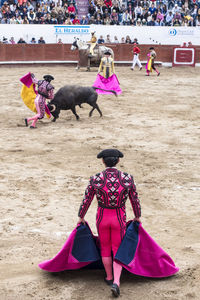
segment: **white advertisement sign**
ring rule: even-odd
[[[0,38],[1,42],[4,36],[9,39],[12,35],[17,43],[21,36],[28,44],[33,37],[35,37],[37,41],[42,36],[47,43],[56,43],[60,37],[64,43],[73,43],[74,37],[78,37],[85,41],[89,41],[91,36],[91,31],[95,31],[98,39],[101,34],[105,38],[109,34],[112,42],[116,35],[121,42],[121,38],[129,35],[131,39],[137,38],[140,44],[151,44],[174,45],[181,45],[185,42],[192,42],[193,45],[200,45],[200,27],[164,27],[152,26],[154,27],[146,26],[125,26],[89,25],[68,26],[60,25],[22,25],[0,24]]]

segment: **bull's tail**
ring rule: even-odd
[[[113,93],[117,98],[117,94],[116,91],[112,90],[108,90],[97,87],[92,86],[93,89],[96,90],[98,90],[96,89],[100,90]]]

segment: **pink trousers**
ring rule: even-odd
[[[125,208],[110,209],[99,207],[98,207],[96,219],[96,224],[98,232],[98,234],[100,242],[101,256],[104,257],[110,257],[112,252],[114,257],[118,249],[125,234],[126,228],[126,217]]]
[[[30,118],[27,119],[28,123],[32,120],[33,121],[32,126],[35,127],[35,125],[38,119],[40,119],[44,118],[45,112],[45,98],[38,94],[35,99],[35,104],[37,112],[37,113],[34,117]]]

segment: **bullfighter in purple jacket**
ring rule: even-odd
[[[44,78],[44,80],[37,80],[34,75],[35,74],[31,74],[32,80],[32,82],[38,85],[38,93],[35,99],[35,104],[37,112],[37,113],[34,117],[30,118],[26,118],[25,121],[26,126],[28,126],[29,122],[32,121],[33,121],[31,126],[29,127],[32,128],[36,128],[35,126],[38,119],[40,119],[44,118],[45,112],[45,107],[46,99],[53,99],[54,97],[54,88],[50,83],[54,78],[54,77],[50,75],[46,75],[42,78]]]
[[[126,231],[126,217],[125,204],[128,197],[129,197],[135,216],[134,220],[140,222],[141,208],[133,178],[132,176],[117,169],[115,167],[119,161],[119,158],[123,157],[123,153],[116,149],[105,149],[97,155],[97,158],[102,158],[106,168],[103,172],[97,174],[91,177],[89,184],[85,192],[85,196],[80,207],[78,215],[79,217],[79,222],[85,223],[84,217],[95,195],[97,199],[98,204],[96,222],[99,237],[102,260],[107,275],[105,279],[106,283],[111,286],[111,291],[116,298],[120,295],[120,289],[119,289],[122,266],[115,261],[112,261],[112,253],[114,257],[121,243]]]

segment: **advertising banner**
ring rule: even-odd
[[[137,37],[139,44],[162,45],[181,45],[185,42],[186,43],[190,42],[194,45],[200,45],[200,28],[196,27],[172,27],[152,26],[154,27],[146,26],[121,26],[113,25],[115,26],[99,25],[75,25],[77,26],[69,25],[32,25],[28,24],[24,25],[0,24],[0,39],[2,42],[4,35],[9,40],[13,36],[16,42],[22,37],[28,44],[34,36],[37,42],[42,35],[46,43],[57,43],[59,37],[61,38],[63,43],[72,43],[75,37],[86,41],[90,40],[91,35],[91,31],[95,31],[98,39],[101,34],[105,40],[107,35],[110,35],[111,43],[113,40],[116,35],[120,43],[122,37],[126,38],[128,34],[132,40]]]

